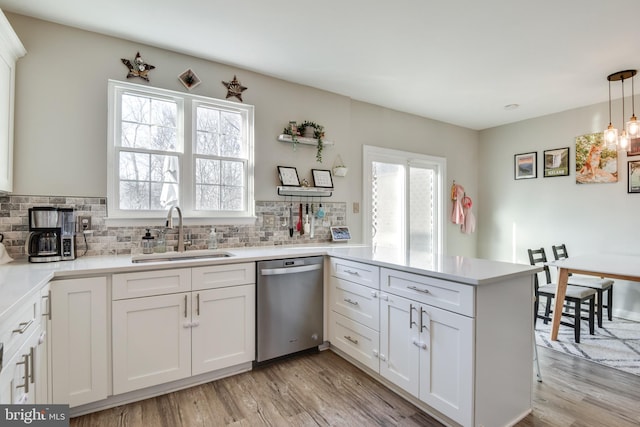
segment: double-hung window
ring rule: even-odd
[[[253,106],[118,81],[109,81],[108,214],[110,218],[157,218],[171,206],[180,206],[185,217],[238,219],[252,217],[254,213],[253,186]]]

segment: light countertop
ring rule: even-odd
[[[471,285],[482,285],[524,275],[530,275],[543,268],[458,256],[443,256],[427,254],[413,254],[408,256],[395,252],[380,250],[374,250],[370,247],[359,245],[328,244],[311,246],[306,245],[220,249],[221,251],[231,253],[231,257],[211,259],[194,259],[175,261],[132,263],[130,255],[83,257],[75,260],[40,264],[19,260],[0,266],[0,324],[7,313],[37,292],[49,281],[56,278],[67,278],[139,271],[259,261],[267,259],[289,258],[303,256],[328,255],[424,275]]]

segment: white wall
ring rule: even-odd
[[[478,132],[351,100],[346,97],[273,78],[249,71],[158,48],[12,14],[6,15],[27,50],[27,54],[17,65],[14,185],[14,194],[42,195],[106,196],[107,79],[126,80],[127,70],[119,58],[133,59],[138,50],[147,62],[158,67],[150,72],[150,85],[186,92],[176,77],[190,67],[203,81],[192,93],[220,98],[226,97],[226,88],[220,83],[236,76],[248,88],[243,94],[244,103],[255,105],[256,177],[256,200],[278,200],[275,187],[278,183],[276,166],[296,166],[301,176],[311,181],[311,168],[330,169],[339,153],[350,170],[346,178],[335,177],[333,201],[345,201],[348,205],[347,223],[352,227],[355,242],[361,239],[362,213],[352,213],[353,202],[362,203],[362,144],[375,145],[446,157],[448,161],[449,185],[453,178],[465,186],[478,207],[478,164],[474,160],[478,155]],[[316,163],[314,147],[300,146],[294,152],[291,145],[275,141],[289,120],[309,120],[325,125],[326,139],[335,142],[335,146],[325,148],[323,164]],[[476,235],[463,235],[450,223],[447,228],[447,253],[474,256],[476,251]],[[137,83],[146,84],[142,79],[133,79]]]
[[[635,226],[640,209],[640,194],[627,194],[627,158],[625,152],[618,152],[618,182],[610,184],[575,184],[575,136],[603,131],[608,123],[608,105],[603,103],[482,131],[480,133],[480,196],[482,200],[479,217],[478,257],[529,264],[527,249],[544,247],[548,257],[553,258],[551,245],[565,242],[570,256],[598,252],[640,254],[640,230]],[[562,147],[570,147],[570,177],[543,178],[542,151]],[[616,312],[620,315],[632,312],[638,313],[626,317],[640,318],[640,286],[617,280],[614,291]],[[538,151],[538,179],[514,180],[514,154]],[[612,115],[614,124],[621,127],[621,101],[614,101]],[[603,78],[603,90],[607,90],[605,82]]]

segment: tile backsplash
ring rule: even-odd
[[[4,237],[3,242],[10,256],[17,259],[26,257],[25,248],[25,241],[28,235],[28,208],[36,206],[73,207],[76,215],[91,215],[93,234],[76,234],[76,248],[77,256],[87,256],[129,254],[141,253],[141,239],[147,228],[156,229],[157,226],[114,227],[106,225],[107,198],[95,197],[41,196],[5,195],[0,197],[0,232]],[[276,201],[255,201],[256,219],[255,224],[232,225],[215,225],[218,244],[218,248],[228,248],[254,246],[270,246],[327,242],[331,240],[329,225],[346,225],[346,203],[321,200],[326,215],[323,220],[316,220],[314,238],[294,232],[294,237],[289,237],[288,225],[284,225],[289,217],[289,202],[283,199]],[[207,249],[211,225],[194,226],[190,225],[184,227],[185,235],[190,235],[192,244],[188,249]],[[166,237],[168,247],[173,246],[177,243],[177,229],[167,231]],[[163,217],[152,222],[158,225],[158,220],[165,221]],[[296,214],[293,222],[297,221]]]

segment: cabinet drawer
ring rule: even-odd
[[[338,278],[332,276],[331,280],[330,309],[346,317],[356,321],[368,327],[377,331],[379,330],[379,304],[378,295],[379,291]]]
[[[0,331],[0,340],[3,344],[3,359],[6,363],[24,343],[32,333],[40,324],[40,294],[36,293],[20,306],[12,312],[1,326]]]
[[[379,342],[379,332],[373,330],[335,312],[331,312],[330,337],[330,341],[331,345],[337,348],[355,359],[375,372],[379,372],[379,360],[378,356]]]
[[[195,290],[209,289],[240,285],[251,284],[255,283],[255,263],[243,263],[241,264],[232,264],[193,268],[192,271],[192,289]]]
[[[183,292],[191,290],[191,269],[169,269],[161,270],[119,274],[114,274],[112,280],[112,299],[115,300],[148,296]]]
[[[337,258],[331,258],[331,275],[336,277],[356,283],[374,288],[379,290],[379,267],[367,264],[345,260]]]
[[[440,279],[384,268],[380,272],[381,292],[386,292],[404,297],[427,304],[472,317],[474,316],[474,287]]]

